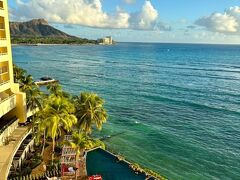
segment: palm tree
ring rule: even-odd
[[[60,96],[62,96],[62,91],[63,93],[62,88],[58,83],[51,83],[53,84],[49,84],[47,87],[47,89],[51,95]]]
[[[42,109],[43,94],[40,90],[38,86],[34,84],[35,85],[30,86],[25,90],[27,102],[26,101],[27,107],[28,109],[33,110],[36,108]]]
[[[49,84],[47,87],[47,91],[48,90],[50,95],[58,96],[63,97],[67,99],[71,100],[71,95],[67,92],[63,91],[61,86],[56,82],[56,83]]]
[[[33,77],[31,75],[28,75],[24,76],[20,83],[21,85],[21,87],[20,87],[23,92],[28,91],[26,90],[31,89],[32,86],[35,85],[34,80],[33,82]]]
[[[17,83],[21,83],[24,78],[25,78],[26,72],[25,70],[21,68],[14,64],[13,65],[14,78],[14,82]]]
[[[43,115],[40,110],[35,116],[33,123],[33,132],[35,133],[36,137],[37,143],[41,142],[41,139],[43,139],[42,149],[41,154],[43,156],[44,151],[46,143],[46,133],[47,123],[48,122],[44,121],[44,119]]]
[[[81,93],[79,97],[75,98],[75,103],[76,113],[75,113],[78,120],[78,125],[80,130],[81,129],[83,130],[87,133],[91,133],[92,131],[92,125],[96,124],[97,129],[101,129],[102,128],[102,124],[106,122],[107,118],[107,113],[104,107],[104,100],[97,95],[98,94],[85,92],[83,93]]]
[[[52,138],[52,160],[54,159],[55,145],[55,140],[58,135],[61,135],[61,129],[65,130],[70,131],[73,125],[77,123],[77,119],[74,114],[75,110],[74,105],[67,100],[66,98],[54,96],[49,96],[48,100],[46,101],[44,109],[40,112],[43,114],[43,119],[46,123],[46,130],[47,136]]]
[[[41,109],[42,105],[41,103],[42,99],[42,94],[38,86],[35,84],[31,75],[27,75],[26,73],[27,73],[26,71],[20,68],[15,65],[14,66],[14,76],[15,82],[21,83],[19,84],[21,85],[20,87],[21,91],[26,93],[27,104],[27,108],[31,110],[37,108]]]
[[[72,140],[64,142],[67,145],[73,148],[73,150],[74,148],[76,153],[75,160],[75,164],[77,167],[77,161],[78,163],[79,156],[83,150],[84,151],[86,149],[92,148],[93,144],[92,143],[92,139],[89,138],[86,134],[87,133],[81,132],[74,132],[72,135]],[[75,173],[76,179],[77,180],[77,169]]]

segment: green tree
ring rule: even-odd
[[[26,91],[29,89],[31,89],[34,84],[35,86],[34,80],[33,82],[33,77],[30,75],[26,75],[22,78],[24,79],[21,79],[20,85],[22,85],[20,87],[21,91],[25,92]]]
[[[98,94],[85,92],[83,93],[81,93],[79,97],[76,97],[74,101],[75,103],[76,113],[75,113],[78,120],[78,128],[81,129],[87,133],[91,133],[92,131],[92,126],[95,124],[98,130],[102,128],[102,124],[106,122],[107,118],[107,113],[104,107],[104,100],[97,95]]]
[[[35,85],[30,86],[25,90],[27,102],[26,101],[27,107],[28,109],[33,110],[36,108],[42,109],[43,94],[40,90],[38,86],[34,84]]]
[[[66,98],[57,96],[50,95],[45,103],[43,110],[41,112],[43,121],[45,121],[46,131],[47,136],[52,138],[52,151],[53,155],[52,156],[52,160],[54,159],[55,147],[55,141],[57,136],[62,134],[61,133],[61,129],[65,130],[70,131],[73,125],[77,123],[77,119],[74,114],[75,110],[74,105],[67,100]]]
[[[14,78],[14,82],[17,83],[22,83],[23,79],[25,78],[26,72],[25,70],[21,68],[14,64],[13,65]]]
[[[39,88],[34,82],[32,76],[27,74],[27,73],[24,69],[17,67],[19,66],[14,65],[14,80],[15,82],[20,84],[20,87],[21,91],[26,93],[26,99],[27,108],[31,110],[37,108],[41,109],[42,107],[42,94]]]
[[[47,87],[48,92],[49,90],[50,95],[52,95],[66,98],[70,100],[71,100],[71,95],[67,92],[63,91],[62,88],[59,84],[59,83],[56,82],[56,83],[49,84]]]
[[[54,83],[47,85],[47,89],[51,95],[60,96],[62,96],[63,90],[62,92],[62,87],[57,83]]]
[[[87,133],[81,132],[74,132],[72,135],[72,140],[68,141],[65,142],[66,145],[72,147],[74,149],[75,149],[76,154],[75,159],[75,165],[77,166],[78,161],[80,153],[86,150],[84,149],[88,149],[92,148],[93,144],[92,143],[92,139],[89,138],[86,134]],[[77,169],[75,173],[76,179],[77,180]]]
[[[35,117],[33,123],[33,131],[36,137],[36,139],[37,143],[42,142],[43,142],[42,144],[42,148],[41,155],[43,156],[44,151],[46,143],[46,135],[47,123],[44,119],[42,111],[38,111],[35,115]],[[42,140],[44,141],[41,141]]]

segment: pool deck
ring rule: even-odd
[[[5,145],[0,147],[0,180],[6,180],[9,172],[10,166],[11,168],[11,163],[15,154],[22,142],[27,136],[30,132],[28,127],[17,127],[12,133],[10,137],[10,141],[9,144]]]
[[[151,175],[147,175],[143,170],[143,172],[135,171],[130,167],[131,163],[123,159],[124,160],[118,160],[118,156],[108,151],[101,148],[96,148],[88,151],[86,152],[91,154],[95,152],[95,156],[91,155],[91,159],[87,159],[91,161],[86,162],[87,166],[87,170],[89,174],[88,175],[96,174],[100,174],[102,175],[104,179],[116,179],[120,180],[125,179],[135,179],[139,180],[150,179],[159,179]],[[93,163],[95,167],[95,168],[92,167]],[[98,155],[96,158],[96,153],[98,153]],[[90,171],[89,167],[90,168],[92,169]],[[104,165],[105,162],[105,167]]]

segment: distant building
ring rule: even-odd
[[[109,45],[113,44],[113,40],[111,36],[107,36],[104,38],[98,39],[98,43],[101,44],[105,45]]]

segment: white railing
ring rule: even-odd
[[[3,81],[1,82],[0,80],[0,86],[6,84],[10,82],[8,79],[7,81]]]
[[[0,117],[1,117],[16,107],[16,95],[14,94],[10,96],[2,99],[1,101],[0,99]]]
[[[24,139],[33,131],[30,129],[26,128],[25,132],[24,133],[20,138],[20,140],[19,138],[16,145],[15,143],[14,149],[11,153],[11,155],[9,161],[6,166],[7,166],[6,170],[3,176],[4,176],[6,180],[10,170],[10,168],[12,164],[14,156],[19,148]]]
[[[5,52],[0,52],[0,56],[7,55],[9,53]]]
[[[6,72],[0,72],[0,75],[4,75],[8,73],[8,71],[4,71]]]
[[[15,118],[11,120],[4,126],[2,128],[0,131],[0,146],[5,144],[8,138],[13,131],[17,128],[18,124],[18,120],[19,119]]]
[[[5,98],[0,100],[0,104],[1,104],[9,99],[10,99],[16,95],[14,94],[11,95]]]

